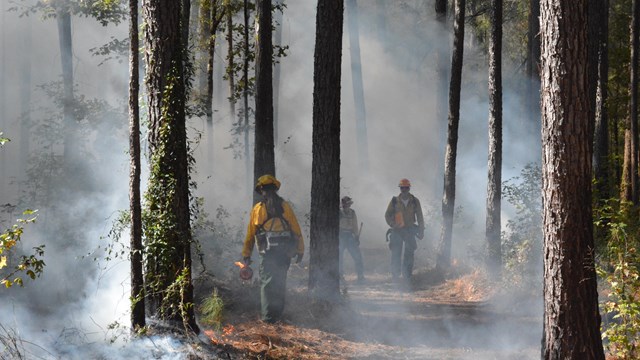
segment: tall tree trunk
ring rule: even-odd
[[[573,359],[577,360],[604,359],[600,330],[600,321],[593,249],[591,182],[593,125],[589,120],[588,67],[587,60],[587,0],[542,0],[540,21],[542,48],[542,140],[543,196],[544,280],[543,359]]]
[[[129,186],[130,216],[131,225],[130,230],[131,290],[131,324],[132,330],[136,331],[145,327],[145,315],[142,236],[140,182],[141,173],[140,168],[140,131],[138,98],[139,94],[139,64],[138,13],[138,0],[129,0],[130,23],[129,32],[130,43],[129,82],[129,140],[130,162],[130,182]]]
[[[271,0],[257,0],[256,12],[258,29],[255,62],[255,134],[254,157],[254,185],[260,176],[267,174],[275,175],[274,136],[272,75],[273,63]],[[254,204],[260,201],[260,196],[254,191]]]
[[[592,52],[594,66],[590,66],[590,71],[595,71],[593,107],[594,117],[594,146],[593,167],[595,182],[595,204],[599,207],[603,206],[612,193],[610,189],[612,182],[610,171],[609,150],[609,135],[608,116],[606,103],[608,96],[608,78],[609,74],[608,47],[609,0],[589,1],[589,33],[591,38],[590,47],[594,48]],[[598,244],[606,242],[607,235],[606,226],[599,226],[594,228],[594,242]],[[610,219],[604,219],[606,223]]]
[[[30,138],[31,116],[30,110],[31,102],[31,94],[32,70],[31,66],[32,48],[32,30],[31,19],[25,18],[23,22],[24,26],[21,32],[23,39],[23,50],[21,51],[22,59],[21,63],[20,104],[21,110],[20,133],[20,162],[22,166],[21,180],[24,181],[26,178],[30,148]]]
[[[463,57],[464,35],[465,0],[455,0],[455,7],[454,37],[451,67],[451,78],[449,92],[449,105],[448,128],[447,144],[445,154],[444,189],[442,204],[443,221],[440,242],[438,248],[436,267],[440,274],[449,268],[451,260],[451,251],[453,220],[455,201],[456,164],[460,102]]]
[[[235,58],[233,46],[234,41],[233,36],[233,21],[234,9],[233,0],[225,0],[226,16],[226,27],[227,33],[226,37],[227,43],[227,67],[226,72],[229,85],[229,106],[231,123],[235,124],[236,114],[235,103],[236,105],[235,90],[235,73],[234,69],[235,65]]]
[[[489,40],[489,82],[488,86],[490,99],[489,120],[489,150],[487,195],[486,238],[488,249],[488,259],[487,268],[494,279],[499,279],[502,265],[501,240],[501,197],[502,137],[502,68],[501,64],[502,46],[502,18],[503,4],[502,0],[492,0],[492,21],[491,34]]]
[[[248,75],[249,67],[249,8],[248,0],[244,0],[244,55],[243,76],[244,88],[243,86],[244,121],[243,125],[244,143],[245,176],[247,194],[251,194],[253,189],[253,185],[256,182],[252,182],[251,171],[250,142],[249,138],[250,130],[249,101],[248,102],[249,94],[249,79]]]
[[[146,46],[145,57],[147,68],[146,83],[148,96],[150,165],[151,169],[148,189],[146,195],[149,226],[155,229],[147,234],[147,269],[145,275],[146,294],[150,312],[164,320],[179,321],[188,329],[195,332],[200,331],[195,321],[193,302],[193,287],[191,279],[191,254],[190,250],[192,238],[190,223],[189,192],[189,173],[185,110],[186,97],[184,66],[186,51],[183,41],[181,3],[173,0],[143,0],[143,11],[145,26],[144,34]]]
[[[637,122],[638,124],[638,64],[639,56],[640,22],[640,0],[633,0],[631,31],[631,51],[630,76],[629,120],[628,127],[630,134],[629,174],[631,193],[631,200],[635,206],[638,204],[638,135]]]
[[[344,0],[318,0],[316,23],[316,40],[314,54],[313,128],[311,205],[310,224],[310,255],[309,288],[316,302],[321,306],[330,304],[340,297],[339,284],[338,257],[339,202],[340,186],[340,91]]]
[[[540,27],[539,19],[540,13],[540,0],[529,0],[528,39],[527,64],[526,72],[530,81],[527,82],[527,99],[529,119],[524,118],[523,120],[528,120],[531,125],[538,124],[540,120],[538,116],[540,99],[540,94],[539,83],[540,79],[539,75],[540,57],[540,39],[539,35]]]
[[[444,115],[447,114],[447,82],[450,64],[448,56],[449,46],[438,46],[436,49],[436,56],[435,65],[437,73],[436,77],[437,81],[436,100],[436,125],[437,143],[435,160],[436,162],[433,166],[434,171],[430,172],[431,181],[434,185],[431,193],[436,194],[442,190],[442,183],[440,183],[440,177],[444,172],[444,163],[443,161],[446,144],[445,124],[447,117]],[[435,4],[436,20],[439,26],[439,30],[443,34],[449,34],[447,23],[447,0],[436,0]]]
[[[362,66],[360,53],[359,34],[358,6],[356,0],[347,0],[347,15],[349,31],[350,52],[352,79],[356,125],[356,133],[359,165],[359,169],[363,174],[367,173],[369,169],[368,140],[366,122],[366,114],[364,96],[362,73]]]
[[[63,156],[66,166],[70,166],[75,161],[76,155],[75,137],[74,104],[73,75],[72,50],[71,17],[69,10],[66,6],[62,5],[56,10],[61,60],[63,84],[63,115],[64,139],[64,151]]]
[[[389,38],[387,23],[386,19],[387,11],[387,0],[376,0],[376,9],[377,7],[376,16],[376,25],[377,35],[378,39],[382,45],[382,49],[386,51],[388,44],[388,36]],[[436,1],[442,1],[438,0]]]
[[[280,60],[273,66],[273,108],[274,130],[274,146],[278,144],[279,104],[281,69]],[[273,44],[278,46],[282,46],[282,33],[283,13],[284,9],[280,10],[276,10],[275,13],[274,23],[275,29]],[[275,0],[275,5],[280,6],[284,4],[284,0]]]

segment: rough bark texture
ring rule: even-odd
[[[338,249],[339,208],[340,180],[340,89],[344,0],[319,0],[317,8],[316,29],[316,40],[314,56],[313,128],[311,205],[309,289],[319,303],[329,303],[339,298]]]
[[[271,0],[258,0],[256,4],[258,30],[256,47],[255,68],[255,130],[254,165],[254,185],[260,176],[267,174],[275,175],[274,139],[272,69],[273,69],[272,25]],[[260,196],[254,192],[254,204],[258,201]]]
[[[273,107],[274,129],[274,144],[276,147],[278,143],[279,99],[280,90],[281,66],[279,60],[273,67]],[[275,11],[274,25],[275,29],[274,37],[273,41],[274,45],[278,46],[282,45],[282,33],[283,13],[284,9]],[[275,0],[275,4],[279,6],[283,4],[285,0]]]
[[[498,278],[500,273],[502,264],[501,241],[501,197],[502,175],[501,171],[502,163],[502,70],[501,62],[502,48],[502,17],[503,5],[502,0],[492,0],[492,24],[489,48],[489,81],[488,85],[489,93],[489,145],[488,168],[486,229],[486,239],[488,251],[487,267],[490,273],[494,278]]]
[[[353,92],[354,100],[356,127],[356,135],[358,154],[358,160],[359,170],[365,175],[369,168],[368,146],[368,142],[366,122],[366,116],[363,85],[359,38],[359,31],[358,8],[356,0],[347,0],[347,13],[349,36],[351,67]]]
[[[133,330],[140,329],[145,326],[144,282],[143,277],[142,236],[140,182],[140,131],[138,98],[139,92],[139,61],[138,50],[139,46],[138,31],[138,0],[129,0],[130,19],[129,34],[130,41],[129,86],[129,140],[130,162],[129,196],[130,204],[130,219],[131,223],[130,232],[131,285],[131,297],[132,301],[131,314],[131,325]]]
[[[234,14],[232,0],[225,0],[226,18],[226,26],[227,30],[226,39],[228,48],[227,49],[227,61],[226,74],[228,79],[229,89],[229,116],[231,125],[235,123],[236,113],[235,106],[236,102],[235,95],[235,74],[234,70],[235,64],[235,59],[233,47],[233,16]]]
[[[439,242],[436,266],[439,272],[445,271],[450,266],[452,237],[453,217],[455,202],[455,193],[456,163],[458,135],[458,128],[460,117],[460,98],[462,74],[463,55],[464,33],[465,0],[455,0],[454,40],[451,67],[451,76],[449,92],[449,108],[447,142],[445,154],[444,189],[442,204],[443,221],[440,242]]]
[[[185,117],[185,103],[186,99],[183,62],[186,57],[181,28],[181,2],[170,0],[145,0],[142,5],[145,24],[144,36],[146,48],[145,57],[147,70],[145,79],[148,95],[149,127],[149,141],[151,173],[147,201],[153,229],[148,232],[146,290],[150,314],[166,320],[179,321],[192,330],[197,332],[193,306],[185,306],[193,303],[193,288],[191,280],[191,237],[189,199],[189,177]],[[180,281],[180,290],[167,297],[176,281]]]
[[[605,359],[600,334],[600,321],[593,251],[591,196],[592,128],[593,124],[589,122],[589,108],[587,53],[587,0],[542,0],[541,5],[541,17],[542,65],[541,69],[542,87],[542,132],[544,272],[544,308],[542,354],[543,359]]]

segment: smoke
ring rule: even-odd
[[[3,104],[0,114],[0,130],[13,140],[1,149],[0,202],[18,205],[12,214],[2,214],[2,225],[11,224],[23,209],[37,207],[41,210],[36,224],[24,230],[25,249],[45,243],[47,265],[43,277],[21,289],[2,290],[3,306],[0,313],[3,319],[13,319],[21,334],[68,359],[88,353],[113,358],[106,344],[125,333],[128,326],[129,289],[127,256],[104,262],[106,239],[120,211],[128,207],[128,154],[126,105],[128,68],[126,62],[108,61],[99,66],[103,58],[89,56],[89,50],[116,38],[126,38],[127,24],[104,28],[91,19],[73,17],[74,75],[77,95],[106,101],[112,109],[98,119],[89,117],[81,126],[85,159],[76,169],[71,183],[48,183],[60,169],[45,164],[61,152],[60,142],[45,135],[60,131],[56,105],[38,86],[60,80],[60,59],[55,19],[43,20],[35,16],[24,18],[2,11],[2,56]],[[360,43],[365,99],[370,169],[366,173],[359,170],[347,24],[344,28],[342,79],[341,194],[351,196],[363,227],[360,246],[364,249],[386,249],[384,212],[391,197],[398,194],[398,179],[408,178],[425,211],[427,230],[416,254],[416,270],[421,271],[434,266],[434,246],[439,242],[442,187],[443,140],[446,136],[446,116],[437,119],[436,103],[438,83],[434,60],[436,49],[449,49],[452,35],[435,23],[431,13],[432,2],[402,1],[403,6],[387,6],[390,11],[383,24],[373,2],[360,2]],[[281,71],[276,152],[277,177],[283,184],[279,194],[292,203],[309,243],[307,216],[310,210],[313,67],[315,39],[315,3],[307,1],[290,1],[284,13],[282,42],[290,47],[288,55],[280,60]],[[213,135],[192,143],[196,164],[194,196],[204,198],[203,208],[216,228],[205,228],[201,236],[207,266],[219,272],[228,271],[240,255],[241,242],[251,203],[251,193],[245,187],[244,159],[236,159],[227,147],[235,140],[229,130],[234,118],[226,105],[227,84],[215,85],[216,93]],[[486,196],[488,102],[486,92],[486,67],[478,51],[470,46],[465,50],[457,172],[456,205],[458,212],[453,233],[453,256],[463,259],[484,245],[484,220]],[[539,159],[539,132],[526,123],[522,91],[514,86],[525,79],[509,79],[504,90],[503,181],[516,175],[525,164]],[[24,86],[31,90],[31,141],[25,154],[21,135],[21,91]],[[176,345],[168,339],[148,340],[133,347],[121,342],[122,353],[135,357],[160,343],[168,359]],[[207,132],[202,119],[191,119],[188,124],[192,140]],[[224,62],[226,43],[219,37],[216,62]],[[60,189],[50,199],[37,197],[54,184]],[[480,334],[477,330],[461,335],[461,345]],[[30,82],[20,70],[25,63],[30,65]],[[36,183],[27,169],[41,169]],[[52,128],[43,128],[43,119],[50,119]],[[514,339],[502,339],[495,346],[503,346]],[[509,208],[503,204],[505,222],[509,217]],[[437,339],[441,334],[433,330],[427,334]],[[25,155],[30,155],[33,162],[26,164]],[[119,243],[129,243],[125,233]],[[514,69],[505,69],[504,74],[514,74]],[[52,142],[52,148],[45,148],[45,141]],[[216,219],[222,208],[226,214]],[[117,247],[113,251],[128,251]]]

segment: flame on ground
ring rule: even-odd
[[[245,264],[239,261],[238,261],[233,264],[238,265],[236,266],[240,267],[240,269],[245,268],[246,266]]]
[[[226,337],[231,335],[235,332],[235,328],[233,325],[229,324],[223,328],[220,334],[216,334],[216,331],[212,330],[206,330],[204,331],[205,335],[209,337],[213,344],[222,344],[226,343],[230,339],[226,339]]]

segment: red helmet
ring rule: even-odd
[[[404,178],[399,181],[399,187],[411,187],[411,184],[409,180],[405,178]]]

